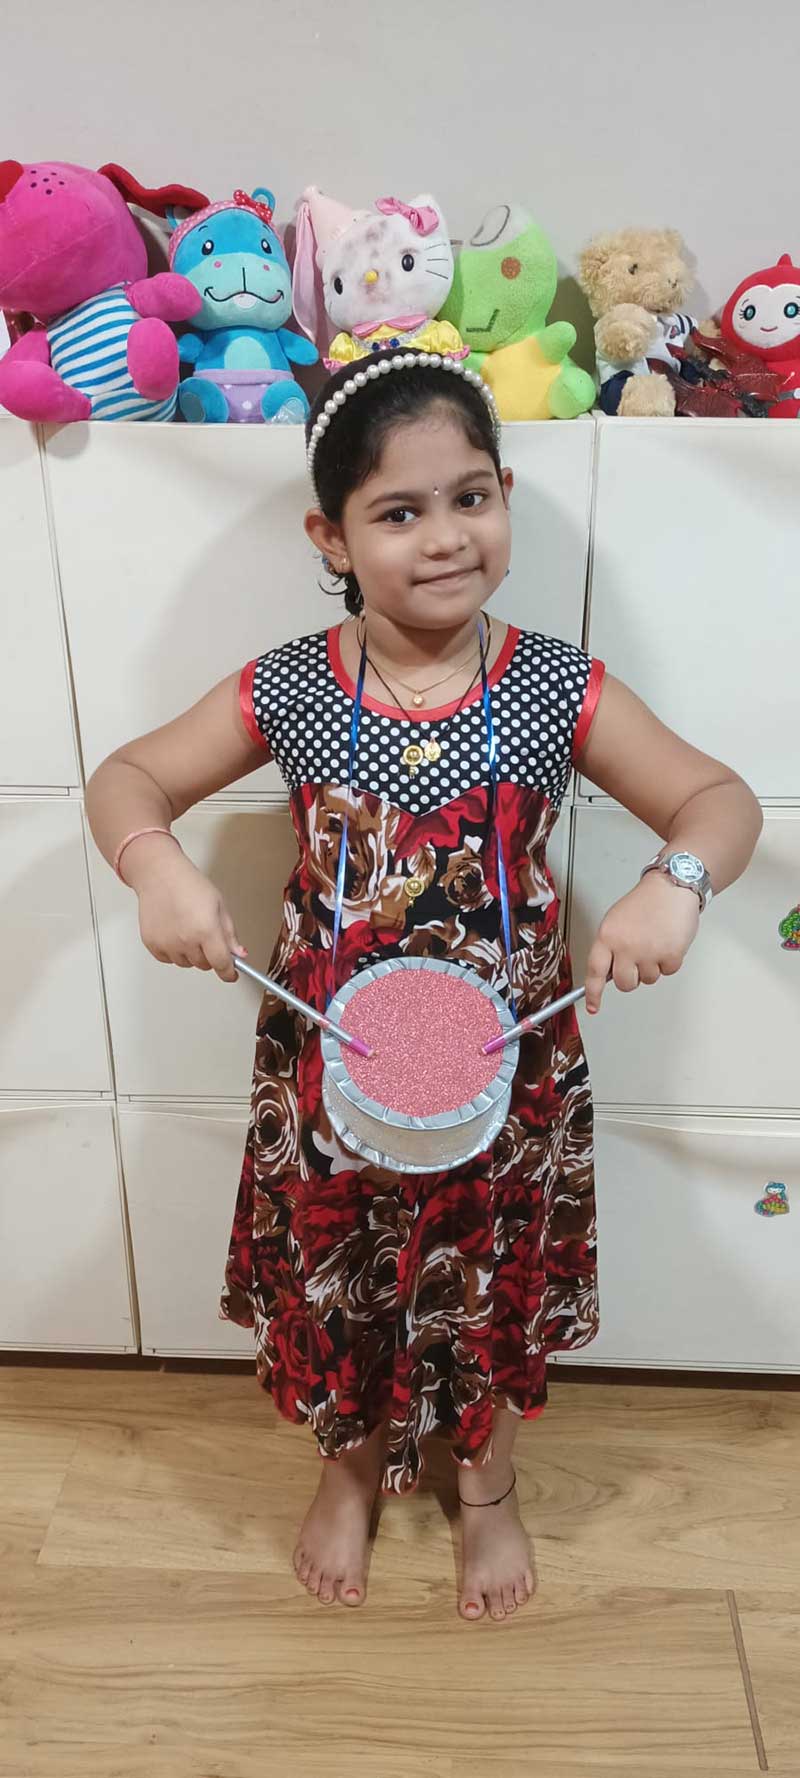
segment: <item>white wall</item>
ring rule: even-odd
[[[3,154],[28,161],[46,155],[89,164],[118,160],[147,184],[180,179],[220,197],[239,185],[270,184],[277,194],[279,219],[288,219],[301,188],[310,182],[355,203],[432,187],[440,198],[454,236],[470,235],[488,206],[509,196],[529,205],[554,242],[565,276],[556,311],[582,323],[583,354],[591,347],[588,313],[568,279],[581,244],[597,230],[636,222],[679,226],[697,259],[700,313],[720,304],[745,274],[800,246],[795,103],[800,67],[800,33],[792,0],[774,0],[766,17],[737,0],[672,0],[667,8],[644,7],[639,0],[574,0],[570,7],[546,7],[533,1],[430,0],[335,0],[229,0],[224,8],[193,0],[140,0],[134,9],[99,0],[75,0],[68,6],[16,7],[3,95]]]

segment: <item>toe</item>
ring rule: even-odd
[[[516,1602],[513,1584],[505,1584],[502,1588],[502,1601],[504,1609],[507,1615],[513,1613],[516,1609]]]
[[[499,1588],[490,1588],[488,1595],[488,1604],[490,1617],[495,1620],[501,1620],[505,1615],[501,1592]]]
[[[529,1595],[529,1590],[524,1576],[518,1576],[514,1583],[514,1595],[517,1606],[522,1606],[527,1602]]]
[[[477,1588],[464,1593],[460,1606],[460,1611],[462,1616],[470,1621],[476,1621],[485,1615],[485,1605],[482,1593]]]
[[[357,1577],[350,1576],[343,1579],[337,1587],[337,1596],[341,1603],[351,1608],[356,1608],[364,1602],[364,1587]]]
[[[335,1598],[335,1587],[334,1583],[328,1574],[322,1574],[318,1595],[320,1603],[325,1604],[329,1604],[333,1602]]]
[[[319,1571],[313,1563],[309,1565],[304,1583],[310,1594],[317,1596],[320,1588],[321,1576]]]
[[[532,1570],[529,1568],[525,1570],[524,1578],[529,1597],[534,1594],[536,1587],[535,1577]]]

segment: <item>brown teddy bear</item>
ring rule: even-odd
[[[628,228],[596,237],[579,256],[579,281],[596,319],[595,333],[600,408],[608,414],[669,417],[675,413],[675,393],[665,375],[650,373],[662,366],[679,373],[682,365],[671,349],[682,344],[696,324],[694,318],[678,311],[695,283],[682,237],[671,229]]]

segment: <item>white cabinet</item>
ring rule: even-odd
[[[0,1346],[50,1351],[136,1352],[137,1346],[131,1309],[122,1208],[115,1147],[113,1107],[107,1103],[17,1101],[0,1094]]]
[[[0,418],[0,562],[2,574],[2,616],[0,620],[0,785],[16,788],[74,786],[79,783],[72,723],[68,681],[38,439],[34,429],[17,421]]]
[[[587,417],[565,425],[514,423],[503,427],[502,459],[514,472],[515,484],[511,499],[513,537],[510,575],[494,597],[489,610],[514,624],[581,644],[590,528],[591,489],[595,430]]]
[[[596,1126],[600,1332],[586,1352],[570,1354],[567,1362],[771,1372],[800,1371],[800,1312],[797,1305],[800,1270],[800,1121],[788,1119],[629,1117],[601,1114]],[[791,1213],[768,1218],[754,1209],[772,1181],[786,1186]]]
[[[0,1022],[0,1091],[101,1093],[111,1087],[99,969],[93,930],[81,805],[64,795],[61,799],[0,799],[0,978],[2,982],[2,1018]]]
[[[607,987],[600,1016],[585,1023],[595,1096],[602,1104],[793,1111],[800,1101],[800,953],[783,950],[777,925],[800,899],[800,810],[769,809],[754,861],[745,876],[730,890],[712,902],[701,918],[699,933],[678,974],[626,995]],[[604,804],[577,808],[570,932],[576,979],[582,981],[588,952],[605,911],[637,882],[641,868],[661,843],[626,812]]]
[[[48,437],[46,451],[87,776],[107,753],[135,735],[167,721],[197,700],[217,681],[265,649],[330,622],[339,605],[319,591],[320,564],[304,534],[301,521],[310,501],[305,472],[302,428],[155,426],[122,424],[66,427]],[[247,793],[279,788],[278,770],[270,765],[243,782]]]
[[[262,990],[246,978],[227,985],[214,974],[168,966],[156,961],[145,949],[139,936],[137,897],[115,878],[95,851],[92,862],[112,1042],[118,1091],[136,1096],[240,1098],[249,1091],[254,1053],[256,1016]],[[176,824],[176,831],[190,858],[219,888],[231,912],[240,942],[246,945],[253,966],[266,971],[280,925],[283,888],[297,857],[297,843],[287,809],[256,804],[232,806],[216,802],[196,807]]]
[[[800,644],[800,608],[798,604],[800,427],[771,421],[670,421],[666,423],[610,420],[598,425],[590,637],[591,651],[653,707],[662,720],[695,745],[738,770],[762,799],[798,799],[798,648]]]
[[[247,1109],[209,1103],[202,1106],[132,1103],[120,1107],[120,1135],[140,1311],[142,1352],[252,1358],[254,1349],[253,1331],[219,1319],[219,1307],[247,1128]]]

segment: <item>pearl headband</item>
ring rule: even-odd
[[[317,450],[334,416],[347,400],[368,384],[391,372],[416,366],[438,368],[464,379],[479,390],[490,412],[496,441],[500,441],[500,420],[492,392],[479,374],[465,367],[463,361],[436,353],[410,352],[367,364],[365,369],[356,370],[324,405],[310,433],[307,451],[307,468],[315,494],[319,500],[314,474],[314,463]]]

